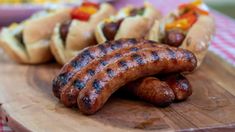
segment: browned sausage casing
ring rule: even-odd
[[[124,86],[125,91],[126,91],[141,99],[158,106],[165,106],[169,105],[174,101],[175,97],[173,90],[172,90],[166,82],[162,81],[161,82],[158,78],[152,77],[145,77],[147,78],[142,78],[137,80],[133,82],[131,82]]]
[[[71,21],[67,21],[69,22],[66,22],[62,24],[61,23],[60,30],[60,36],[64,43],[66,42],[67,37],[69,30],[70,24],[71,26]]]
[[[103,33],[107,40],[114,40],[115,38],[115,36],[123,20],[124,19],[121,19],[116,22],[112,22],[104,23],[103,29]]]
[[[170,45],[170,46],[179,47],[183,42],[185,38],[185,36],[183,32],[179,30],[175,30],[177,29],[173,30],[167,31],[164,39],[164,43]]]
[[[113,93],[117,90],[122,86],[129,82],[145,76],[154,75],[160,73],[182,72],[186,71],[188,72],[193,71],[197,64],[197,61],[194,55],[190,51],[182,49],[170,47],[166,45],[160,46],[161,48],[156,47],[149,50],[140,51],[129,55],[125,56],[111,64],[107,65],[106,68],[95,75],[93,77],[90,81],[87,82],[85,88],[81,90],[78,99],[78,106],[82,113],[87,114],[92,114],[99,110]]]
[[[103,70],[105,66],[121,58],[122,57],[140,50],[147,49],[149,49],[155,47],[155,44],[141,44],[143,45],[138,45],[131,47],[123,48],[119,50],[113,52],[101,58],[99,58],[95,59],[88,64],[87,65],[87,66],[83,68],[75,74],[73,78],[76,80],[71,80],[72,83],[64,88],[63,89],[61,93],[61,100],[64,105],[68,107],[73,106],[77,106],[77,98],[80,91],[80,90],[84,88],[86,83],[98,72]]]
[[[157,44],[154,42],[146,40],[126,39],[121,39],[119,40],[106,42],[106,43],[93,46],[86,48],[82,51],[74,58],[73,57],[72,61],[64,65],[63,67],[57,76],[53,80],[52,87],[54,95],[58,98],[60,98],[61,91],[65,88],[66,85],[70,85],[67,83],[71,82],[71,80],[76,73],[83,68],[93,60],[99,58],[100,58],[114,51],[121,49],[125,47],[128,47],[140,44],[140,45],[145,44],[151,44],[149,43]]]
[[[182,101],[186,99],[190,96],[191,96],[192,92],[192,88],[187,78],[185,77],[181,74],[171,74],[173,75],[169,75],[161,77],[160,76],[160,80],[165,81],[170,87],[173,91],[175,95],[175,101]]]

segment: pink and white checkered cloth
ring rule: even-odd
[[[12,129],[8,127],[1,117],[0,118],[0,132],[12,132]]]
[[[221,57],[226,60],[230,63],[235,66],[235,20],[229,17],[215,11],[212,11],[214,16],[216,20],[216,33],[209,50],[215,53]],[[173,9],[175,9],[179,4],[184,2],[188,2],[190,0],[148,0],[154,5],[164,13],[162,14],[165,14]],[[143,2],[143,0],[117,0],[117,3],[114,4],[118,7],[122,7],[124,5],[132,3],[136,5],[141,5]],[[8,127],[6,125],[1,119],[1,116],[0,118],[0,132],[11,132],[12,130]]]

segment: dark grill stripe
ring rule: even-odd
[[[160,59],[160,58],[157,53],[156,51],[153,51],[151,52],[153,60],[156,61]]]
[[[189,63],[191,61],[192,57],[191,55],[188,51],[184,50],[184,54],[186,57],[186,59]]]
[[[91,69],[87,70],[87,73],[91,76],[93,76],[95,73],[95,71]]]
[[[106,61],[102,60],[100,60],[100,63],[104,66],[106,66],[108,63]]]
[[[143,59],[140,55],[136,54],[134,54],[131,56],[139,65],[143,65],[144,63]]]
[[[112,69],[108,68],[106,71],[109,77],[112,78],[114,75],[114,71]]]
[[[90,96],[86,96],[82,98],[82,101],[86,108],[89,109],[91,108],[91,102],[92,102],[90,98],[88,97]]]
[[[65,86],[72,77],[72,74],[70,73],[63,73],[59,75],[53,82],[53,87],[61,87]]]
[[[92,86],[93,86],[93,87],[96,91],[97,92],[99,93],[101,91],[102,87],[99,80],[95,79]]]
[[[113,50],[118,49],[122,46],[121,45],[120,43],[113,43],[115,44],[111,44],[111,49]]]
[[[84,88],[85,87],[85,83],[79,80],[75,80],[73,84],[73,85],[75,88],[80,90]]]
[[[116,53],[115,56],[116,58],[120,58],[122,55],[120,53]]]
[[[79,70],[80,69],[86,65],[88,64],[91,59],[94,59],[94,56],[91,55],[89,50],[86,50],[82,52],[80,58],[76,60],[74,60],[71,62],[71,66]]]
[[[132,51],[138,51],[140,49],[136,47],[133,47],[129,50]]]
[[[98,47],[101,51],[102,53],[106,54],[107,52],[107,50],[104,45],[99,45]]]
[[[89,50],[84,50],[86,51],[82,51],[84,52],[80,55],[83,56],[84,58],[91,57],[89,58],[94,58],[91,54]]]
[[[132,44],[137,44],[137,40],[134,38],[130,39],[129,39],[126,41]]]
[[[168,48],[167,49],[169,56],[170,54],[171,60],[177,61],[176,60],[176,56],[175,52]]]
[[[82,57],[78,60],[75,60],[71,62],[71,66],[78,70],[82,68],[83,67],[88,64],[91,59],[90,57],[86,56]]]
[[[119,66],[121,66],[123,68],[128,69],[128,66],[126,61],[125,61],[122,60],[118,62]]]

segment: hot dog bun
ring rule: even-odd
[[[11,27],[7,28],[3,28],[0,37],[1,44],[6,53],[14,60],[17,62],[21,63],[30,64],[37,64],[46,62],[52,59],[52,55],[49,48],[49,40],[55,26],[57,22],[62,22],[67,20],[70,19],[69,10],[70,9],[61,9],[63,10],[53,12],[37,14],[33,16],[29,19],[13,28]],[[14,36],[21,33],[22,33],[23,44]]]
[[[133,6],[129,6],[124,8],[120,10],[117,16],[113,16],[109,19],[111,19],[111,21],[116,21],[122,19],[124,19],[121,24],[115,36],[115,40],[122,38],[144,38],[153,24],[154,22],[154,20],[161,18],[161,14],[160,11],[156,10],[150,3],[146,2],[144,4],[145,10],[143,15],[132,16],[128,16],[128,14],[125,14],[127,10],[130,10],[134,8]],[[103,32],[103,27],[105,23],[105,20],[104,20],[97,25],[95,32],[96,40],[100,43],[107,41],[107,40]],[[120,15],[121,13],[121,17]]]
[[[69,30],[65,43],[63,43],[62,39],[60,36],[60,25],[62,24],[57,24],[56,29],[55,27],[54,32],[50,44],[51,50],[56,59],[60,64],[64,64],[81,50],[87,46],[95,44],[96,42],[94,35],[94,29],[97,25],[97,23],[105,18],[106,18],[115,13],[115,9],[109,4],[105,3],[101,5],[99,11],[95,14],[91,16],[91,18],[87,22],[76,20],[72,20],[72,22],[69,28]]]
[[[187,35],[184,41],[180,47],[188,50],[194,53],[198,61],[197,66],[198,67],[200,66],[203,61],[208,50],[208,48],[211,42],[213,35],[215,31],[215,23],[213,17],[209,16],[200,16],[198,20],[192,27],[187,34]]]
[[[210,15],[200,15],[197,19],[197,20],[193,25],[188,31],[184,40],[180,47],[188,50],[194,53],[198,61],[197,66],[198,67],[200,66],[203,61],[208,50],[208,48],[210,44],[215,31],[215,22],[214,18]],[[175,16],[179,16],[179,10],[175,10],[162,19],[160,20],[156,20],[153,25],[148,36],[148,39],[159,42],[161,42],[164,37],[165,33],[165,25],[167,22],[172,20]]]

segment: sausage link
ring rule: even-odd
[[[111,64],[107,65],[105,69],[96,74],[86,85],[85,88],[81,90],[78,99],[78,105],[82,113],[87,114],[92,114],[99,110],[113,93],[117,90],[122,86],[129,82],[145,76],[154,75],[160,73],[185,72],[184,71],[190,72],[194,70],[197,64],[196,57],[189,51],[182,49],[175,48],[165,45],[165,48],[158,48],[158,46],[150,50],[140,51],[124,57],[118,60]]]
[[[165,81],[170,87],[173,91],[175,95],[175,101],[181,101],[185,100],[190,96],[192,95],[192,85],[191,87],[190,83],[186,77],[185,77],[181,74],[171,74],[173,75],[168,75],[161,77],[160,76],[160,80]]]
[[[119,28],[123,20],[124,19],[121,19],[115,22],[110,22],[104,23],[103,29],[103,33],[106,39],[109,40],[114,40],[114,39]]]
[[[65,44],[67,37],[67,36],[69,32],[69,28],[71,24],[71,21],[67,21],[69,22],[66,22],[60,25],[60,36],[64,44]]]
[[[86,48],[79,53],[76,57],[72,59],[72,61],[64,65],[60,72],[59,73],[53,80],[52,87],[54,95],[58,98],[60,98],[60,95],[63,88],[72,78],[76,72],[77,72],[88,64],[93,60],[97,58],[100,58],[114,51],[122,48],[127,47],[133,46],[139,44],[145,44],[154,43],[156,42],[146,40],[126,39],[121,39],[119,40],[106,42],[106,43],[93,46]]]
[[[173,91],[166,82],[161,81],[157,78],[153,77],[145,77],[147,78],[142,78],[135,81],[129,83],[124,86],[123,90],[124,90],[129,93],[132,94],[137,97],[153,104],[157,106],[167,106],[171,104],[174,101],[175,97],[175,96]]]
[[[65,89],[64,87],[61,93],[61,100],[64,105],[68,107],[77,105],[77,98],[80,91],[80,90],[84,88],[84,84],[86,84],[88,80],[89,80],[98,72],[102,71],[106,65],[107,65],[114,62],[122,57],[127,55],[138,51],[144,49],[148,48],[147,49],[155,47],[156,44],[145,44],[141,45],[137,45],[132,47],[123,48],[119,50],[115,51],[110,54],[107,55],[102,58],[95,59],[95,60],[90,63],[85,67],[79,71],[74,75],[73,79],[70,80],[71,83],[68,83],[71,85],[66,85]]]
[[[183,31],[177,30],[169,30],[171,31],[167,31],[164,39],[164,43],[165,43],[171,46],[178,47],[182,44],[185,38],[185,35],[181,32]]]

